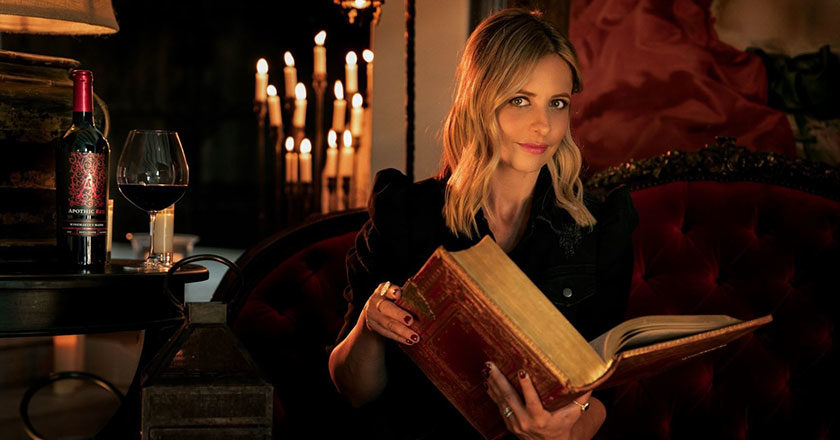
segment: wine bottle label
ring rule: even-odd
[[[107,231],[106,221],[107,211],[107,178],[105,158],[106,154],[86,152],[70,152],[68,156],[68,208],[62,222],[62,229],[69,235],[105,235]]]

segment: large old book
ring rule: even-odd
[[[655,374],[689,359],[721,347],[771,321],[770,315],[744,322],[724,315],[648,316],[628,320],[591,342],[587,342],[562,314],[490,238],[486,237],[473,247],[462,251],[449,252],[439,247],[419,272],[406,283],[399,304],[416,316],[414,327],[421,337],[421,343],[402,347],[407,354],[472,425],[487,439],[497,439],[507,432],[497,407],[485,393],[483,371],[485,361],[493,361],[517,388],[516,372],[522,368],[531,375],[545,408],[555,410],[570,403],[572,399],[586,392]]]

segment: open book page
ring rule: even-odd
[[[688,336],[733,325],[743,321],[724,315],[651,315],[631,319],[620,324],[590,342],[590,346],[607,362],[611,360],[621,351]]]

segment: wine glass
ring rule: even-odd
[[[139,208],[150,213],[149,255],[141,267],[135,269],[149,271],[167,270],[161,254],[155,250],[154,227],[156,214],[177,202],[186,191],[189,180],[189,171],[180,139],[177,132],[162,130],[131,130],[126,140],[117,167],[117,183],[120,191],[126,199]]]

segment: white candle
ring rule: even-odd
[[[316,44],[313,50],[314,70],[314,76],[324,78],[326,75],[326,51],[324,44],[326,36],[326,32],[322,29],[314,38]]]
[[[312,148],[310,140],[308,138],[304,138],[301,142],[300,147],[299,165],[300,173],[300,181],[304,183],[312,183],[312,159],[311,152]]]
[[[346,55],[345,78],[346,90],[348,95],[358,92],[358,73],[357,56],[355,52],[351,51]]]
[[[330,130],[328,134],[328,147],[326,155],[326,161],[324,173],[328,177],[337,178],[338,164],[337,133],[333,130]]]
[[[269,85],[267,88],[267,98],[269,111],[269,115],[270,125],[273,127],[278,127],[282,126],[281,110],[276,88],[274,85]]]
[[[332,129],[338,132],[342,132],[345,128],[346,99],[345,101],[344,96],[342,82],[338,79],[335,83],[334,89],[335,97],[333,111],[333,116]]]
[[[363,113],[363,109],[362,107],[363,99],[360,93],[354,94],[352,99],[351,120],[351,131],[352,135],[356,137],[360,137],[362,133]]]
[[[374,54],[371,50],[365,49],[363,52],[363,58],[366,62],[366,97],[369,103],[372,99],[373,83],[373,66]]]
[[[285,65],[284,70],[284,74],[285,96],[288,98],[294,98],[295,87],[297,83],[297,76],[294,59],[292,55],[289,51],[286,51],[284,55]]]
[[[173,252],[174,222],[174,205],[172,205],[156,213],[155,220],[153,225],[154,245],[154,250],[156,254],[164,254]]]
[[[349,130],[345,130],[343,134],[343,143],[344,145],[341,150],[339,161],[339,168],[338,173],[340,177],[351,177],[353,173],[353,162],[354,152],[352,144],[353,138],[351,133]]]
[[[286,155],[285,153],[286,175],[285,181],[289,183],[294,183],[298,181],[298,166],[297,153],[294,152],[294,139],[291,137],[287,137],[285,143]]]
[[[295,87],[295,104],[293,118],[293,126],[297,128],[303,128],[305,124],[307,102],[306,97],[306,89],[303,83],[298,83]]]
[[[260,102],[266,102],[266,88],[268,80],[268,63],[264,58],[260,58],[256,64],[257,71],[255,79],[255,101]]]

